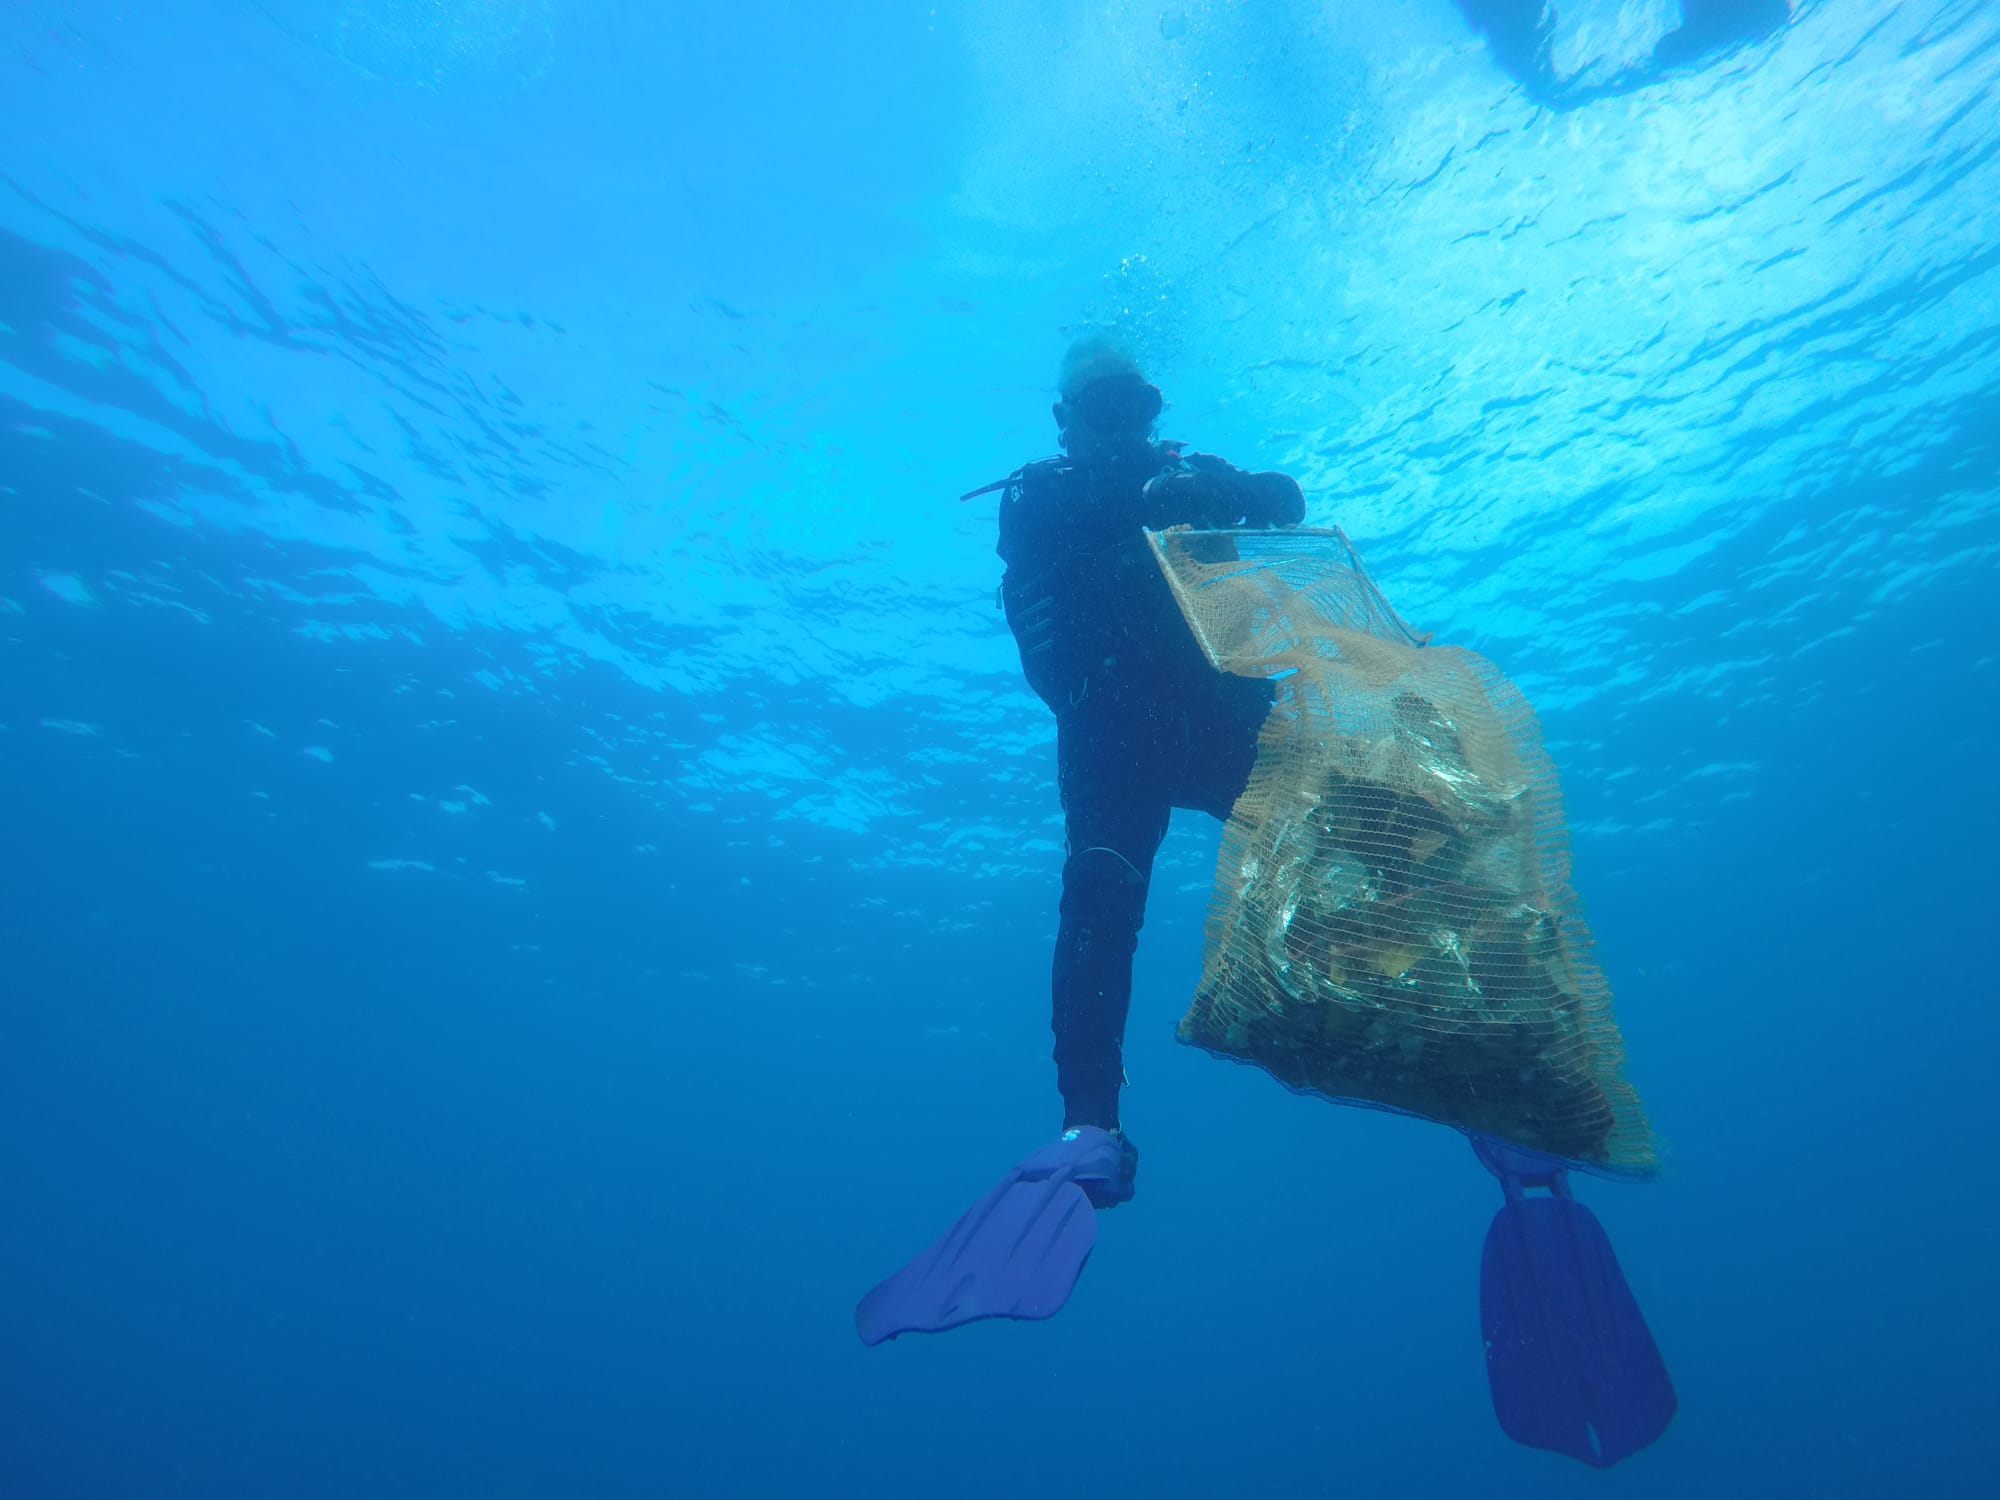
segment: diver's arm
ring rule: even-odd
[[[1051,487],[1051,472],[1047,465],[1028,465],[1011,476],[999,510],[997,552],[1005,564],[999,596],[1029,685],[1053,711],[1063,706],[1080,691],[1082,674],[1077,657],[1074,625],[1065,606],[1068,589],[1062,561],[1067,554],[1064,511]]]
[[[1158,497],[1163,490],[1171,490],[1176,507],[1188,510],[1186,524],[1210,528],[1297,526],[1304,518],[1305,506],[1302,490],[1294,478],[1279,471],[1246,472],[1213,455],[1189,453],[1181,455],[1185,468],[1155,479],[1148,486],[1148,495]]]

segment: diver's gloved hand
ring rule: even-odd
[[[1305,519],[1305,501],[1301,487],[1294,477],[1280,471],[1261,471],[1245,475],[1239,494],[1246,523],[1253,526],[1274,527],[1296,526]]]
[[[1183,456],[1189,468],[1157,476],[1145,485],[1145,495],[1156,504],[1169,505],[1188,516],[1191,524],[1204,528],[1287,526],[1299,524],[1305,512],[1303,493],[1295,479],[1279,471],[1246,472],[1210,455],[1188,454]]]
[[[1148,502],[1167,511],[1181,523],[1204,529],[1226,529],[1234,526],[1241,512],[1227,478],[1210,473],[1192,470],[1178,470],[1155,476],[1145,484],[1143,492]]]

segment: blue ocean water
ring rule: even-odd
[[[2000,11],[1991,0],[1804,0],[1779,31],[1670,63],[1675,0],[1564,3],[1530,76],[1449,0],[586,5],[547,0],[207,0],[148,7],[13,0],[0,28],[0,1496],[1990,1495],[2000,1457],[1993,1151],[1995,560],[2000,552]],[[1564,777],[1577,877],[1668,1166],[1657,1184],[1585,1183],[1676,1377],[1682,1411],[1663,1441],[1605,1475],[1509,1443],[1492,1420],[1478,1338],[1476,1256],[1498,1192],[1451,1131],[1304,1099],[1173,1042],[1197,972],[1216,825],[1177,813],[1141,943],[1125,1112],[1145,1165],[1062,1316],[862,1349],[852,1303],[1055,1126],[1046,975],[1060,856],[1051,731],[994,604],[993,501],[954,497],[1054,448],[1049,387],[1070,335],[1112,327],[1167,391],[1166,434],[1304,482],[1312,522],[1345,527],[1406,617],[1497,660],[1534,698]]]

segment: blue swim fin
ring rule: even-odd
[[[1019,1164],[927,1249],[868,1293],[856,1308],[856,1326],[863,1343],[872,1346],[905,1332],[940,1332],[983,1318],[1044,1319],[1061,1310],[1096,1242],[1095,1208],[1089,1186],[1101,1197],[1129,1196],[1130,1153],[1122,1138],[1091,1126],[1069,1131]]]
[[[1675,1416],[1677,1401],[1667,1370],[1599,1221],[1571,1196],[1562,1162],[1474,1134],[1473,1149],[1502,1185],[1507,1201],[1494,1217],[1484,1244],[1479,1301],[1494,1411],[1504,1431],[1516,1442],[1553,1451],[1597,1467],[1608,1467],[1657,1440]]]

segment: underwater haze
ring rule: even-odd
[[[1305,0],[735,0],[11,0],[0,26],[0,1497],[69,1497],[1990,1496],[2000,1459],[1993,744],[2000,727],[2000,5],[1991,0],[1821,0],[1682,13],[1677,1]],[[1052,450],[1056,362],[1086,330],[1123,339],[1167,395],[1162,435],[1302,481],[1310,524],[1343,527],[1405,618],[1494,660],[1534,701],[1563,781],[1577,883],[1665,1161],[1656,1182],[1583,1180],[1674,1376],[1681,1410],[1661,1441],[1604,1474],[1506,1439],[1481,1360],[1478,1249],[1501,1192],[1450,1129],[1300,1096],[1173,1039],[1198,977],[1218,824],[1177,814],[1139,945],[1124,1112],[1145,1164],[1062,1315],[861,1347],[853,1304],[1058,1125],[1047,993],[1063,842],[1050,721],[996,606],[995,497],[956,498]]]

